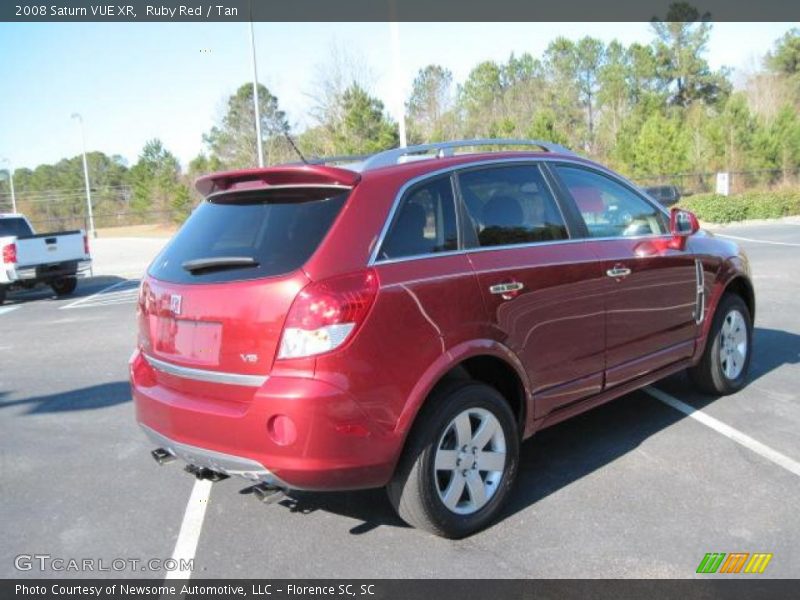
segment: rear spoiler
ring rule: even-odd
[[[198,178],[195,183],[196,189],[205,196],[220,192],[227,191],[289,186],[294,187],[332,187],[353,188],[360,180],[360,174],[351,170],[323,165],[301,165],[297,166],[282,166],[232,171],[211,174]]]

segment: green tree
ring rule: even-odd
[[[525,129],[531,118],[545,103],[545,93],[546,84],[543,63],[528,53],[524,53],[518,57],[512,53],[507,63],[502,66],[503,106],[503,112],[506,118],[511,120],[513,126],[511,135],[525,135]]]
[[[706,52],[711,28],[707,15],[701,15],[695,8],[684,2],[671,4],[666,21],[653,21],[652,26],[657,37],[654,46],[659,73],[671,91],[670,103],[680,106],[687,106],[698,99],[711,104],[724,100],[731,88],[725,71],[712,72],[704,56]]]
[[[793,28],[785,33],[780,39],[776,41],[773,50],[767,54],[765,61],[767,65],[772,71],[789,76],[794,76],[800,74],[800,28]]]
[[[568,144],[568,140],[567,136],[563,131],[559,129],[556,114],[552,109],[544,108],[535,113],[529,128],[526,133],[529,138],[544,141],[549,141],[559,144]]]
[[[543,58],[546,82],[545,96],[542,103],[555,114],[555,119],[560,125],[559,130],[567,132],[570,147],[585,148],[586,144],[586,116],[582,106],[578,76],[579,61],[576,44],[570,40],[559,36],[549,44],[544,53]]]
[[[788,182],[791,174],[800,167],[800,117],[794,107],[787,105],[778,111],[775,119],[769,124],[758,128],[753,137],[753,147],[754,153],[758,159],[758,167],[766,169],[777,169],[781,171],[784,182]]]
[[[490,131],[497,128],[498,122],[502,117],[502,98],[504,90],[502,68],[493,61],[484,61],[472,69],[463,85],[459,89],[459,104],[464,118],[464,132],[467,137],[482,137],[490,135]]]
[[[724,160],[723,166],[726,171],[739,171],[753,168],[759,159],[752,151],[754,142],[758,132],[759,124],[748,106],[745,95],[741,93],[736,93],[729,98],[718,120],[715,135],[718,147],[722,145]]]
[[[40,165],[33,169],[15,169],[15,187],[18,209],[26,214],[39,229],[54,229],[70,227],[88,227],[82,156],[69,157],[51,165]],[[126,211],[128,170],[121,156],[109,156],[101,152],[89,151],[87,157],[92,193],[92,202],[97,224],[101,225],[106,221],[105,216]]]
[[[623,121],[631,103],[631,92],[629,88],[629,76],[631,69],[629,58],[624,46],[615,40],[610,43],[606,49],[606,56],[605,61],[598,74],[598,81],[599,87],[597,95],[598,104],[602,107],[602,122],[601,127],[604,140],[601,150],[612,147],[615,142]]]
[[[602,41],[589,37],[583,37],[575,46],[575,72],[580,101],[586,114],[587,130],[586,149],[591,152],[594,144],[595,128],[595,104],[599,85],[601,69],[604,61],[605,49]]]
[[[418,142],[429,142],[447,138],[448,122],[452,120],[449,112],[452,107],[452,95],[453,77],[450,71],[438,65],[429,65],[419,71],[413,82],[411,94],[406,106],[409,129],[412,139]]]
[[[672,174],[684,172],[688,167],[688,142],[681,127],[680,122],[675,118],[667,118],[659,112],[654,112],[645,121],[633,145],[633,159],[632,170],[635,175]]]
[[[131,169],[130,178],[133,188],[131,206],[140,218],[149,220],[154,217],[160,221],[181,220],[188,214],[189,198],[188,190],[180,178],[180,166],[178,160],[163,145],[159,139],[153,139],[146,142],[138,161]]]
[[[240,168],[257,166],[258,162],[255,116],[252,84],[241,85],[228,99],[226,112],[218,124],[202,137],[211,154],[228,168]],[[258,89],[260,118],[262,141],[266,164],[273,164],[284,161],[289,154],[284,135],[290,128],[284,111],[280,110],[278,100],[264,85],[259,84]]]
[[[383,102],[371,96],[356,83],[345,90],[341,100],[342,112],[341,122],[330,124],[336,154],[354,155],[369,154],[397,146],[399,140],[397,126],[385,115]]]
[[[765,63],[771,72],[777,75],[787,85],[794,100],[795,106],[800,106],[800,29],[794,28],[784,34],[780,39],[775,42],[773,50],[765,58]]]

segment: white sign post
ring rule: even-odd
[[[728,196],[730,192],[730,182],[729,173],[725,172],[718,172],[716,175],[716,194]]]

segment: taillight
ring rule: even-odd
[[[85,232],[83,236],[84,252],[86,256],[90,255],[90,248],[88,235]]]
[[[6,263],[15,264],[17,261],[17,251],[16,244],[12,243],[4,246],[2,252],[3,262]]]
[[[365,319],[377,295],[378,285],[377,273],[371,269],[312,283],[300,292],[291,307],[285,323],[277,359],[308,357],[328,352],[342,345]]]

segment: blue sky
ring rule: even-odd
[[[76,110],[84,115],[88,149],[123,155],[132,165],[146,140],[158,136],[184,164],[202,150],[202,136],[220,116],[227,96],[251,77],[248,23],[216,23],[0,24],[0,59],[3,65],[0,99],[0,156],[9,158],[15,167],[32,167],[80,152],[77,123],[69,118]],[[335,45],[364,62],[372,76],[372,90],[391,110],[393,86],[389,24],[381,23],[256,23],[255,30],[260,81],[276,95],[292,123],[301,127],[308,123],[316,73],[327,60]],[[417,70],[433,61],[452,70],[456,81],[463,81],[471,68],[483,59],[505,60],[513,52],[540,55],[552,39],[560,34],[575,40],[587,34],[608,41],[615,38],[626,44],[653,40],[649,23],[404,23],[400,27],[402,85],[407,92]],[[753,67],[779,36],[796,24],[786,23],[716,23],[712,32],[708,57],[712,67],[728,66],[741,71]]]

